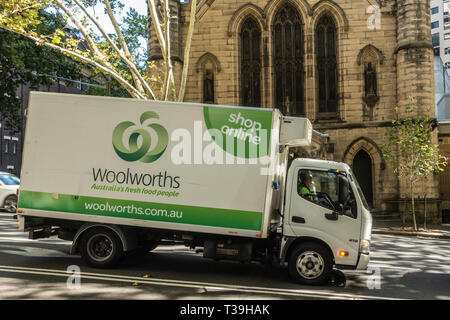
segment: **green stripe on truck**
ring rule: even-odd
[[[58,194],[30,191],[21,190],[19,196],[19,207],[22,209],[30,209],[74,213],[91,215],[115,217],[150,221],[167,222],[207,226],[251,230],[260,231],[262,222],[262,212],[245,211],[203,207],[181,205],[127,200],[81,196]]]

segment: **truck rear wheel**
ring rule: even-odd
[[[292,252],[290,256],[288,266],[289,274],[294,281],[301,284],[312,285],[319,285],[327,283],[331,278],[332,273],[333,261],[328,249],[319,244],[310,242],[298,245]]]
[[[93,228],[86,231],[81,240],[81,255],[84,261],[90,266],[98,268],[114,268],[123,256],[123,245],[121,240],[114,231],[107,228]]]

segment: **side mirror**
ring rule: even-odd
[[[340,203],[336,203],[336,211],[340,214],[342,214],[345,210],[344,205]]]

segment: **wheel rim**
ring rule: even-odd
[[[298,258],[296,263],[297,271],[303,278],[311,280],[319,277],[323,273],[325,265],[324,260],[321,255],[316,252],[312,251],[306,251],[301,253]]]
[[[15,198],[11,197],[5,200],[4,209],[8,212],[16,212],[17,208],[17,202]]]
[[[88,251],[89,257],[98,262],[104,261],[111,257],[114,251],[114,245],[112,239],[107,235],[103,234],[99,234],[90,238],[87,244]]]

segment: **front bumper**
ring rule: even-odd
[[[367,268],[367,266],[370,260],[370,255],[368,254],[360,254],[358,265],[357,264],[356,270],[366,270]]]

